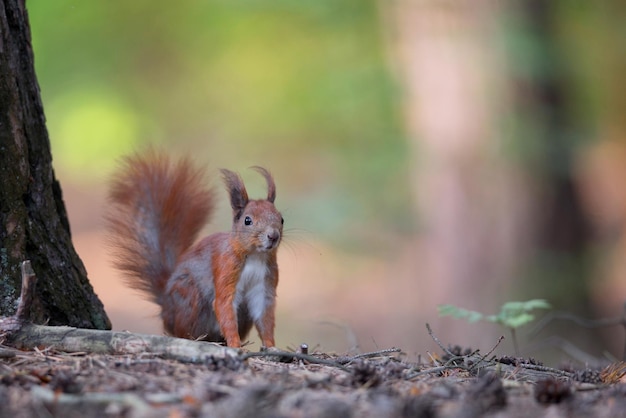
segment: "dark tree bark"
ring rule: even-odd
[[[39,88],[35,73],[29,23],[24,0],[0,0],[0,315],[12,315],[15,311],[20,291],[20,263],[26,259],[31,260],[33,268],[39,278],[31,318],[35,322],[47,322],[51,325],[66,325],[85,328],[110,329],[110,322],[101,303],[87,279],[86,271],[72,244],[69,224],[59,185],[53,172],[50,146]]]

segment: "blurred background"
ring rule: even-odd
[[[265,194],[263,180],[246,168],[256,164],[271,168],[278,186],[277,205],[286,219],[285,239],[280,252],[281,280],[278,291],[277,345],[292,348],[303,342],[324,351],[372,350],[397,346],[412,356],[438,350],[424,328],[427,321],[442,341],[488,351],[506,331],[491,323],[472,324],[438,315],[436,306],[446,303],[491,314],[507,301],[546,298],[555,309],[590,318],[622,316],[626,299],[626,88],[626,3],[620,1],[578,2],[539,0],[513,2],[424,0],[185,0],[180,2],[28,0],[36,66],[53,150],[53,163],[64,192],[75,243],[116,330],[162,333],[157,307],[125,287],[110,266],[102,228],[107,182],[120,156],[154,143],[175,155],[191,153],[198,162],[207,165],[222,198],[219,210],[206,232],[230,229],[229,206],[216,174],[221,166],[242,172],[253,197]],[[548,359],[584,362],[623,355],[625,332],[619,326],[590,330],[559,320],[533,335],[525,327],[519,334],[523,354]],[[508,338],[496,352],[511,354],[512,344]],[[592,358],[570,352],[572,347],[587,352]]]

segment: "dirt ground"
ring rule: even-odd
[[[198,365],[160,358],[155,355],[99,355],[83,353],[66,354],[52,350],[20,351],[9,349],[0,353],[0,416],[6,417],[299,417],[626,417],[626,363],[616,363],[602,370],[559,370],[542,367],[537,361],[506,357],[488,359],[470,351],[455,347],[422,363],[406,362],[401,351],[395,349],[361,355],[341,356],[318,353],[297,358],[279,357],[273,353],[243,353],[229,357],[210,357]]]

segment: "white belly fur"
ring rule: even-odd
[[[246,261],[237,284],[235,302],[234,300],[235,310],[242,303],[246,303],[250,315],[254,322],[260,319],[264,312],[267,304],[267,292],[266,277],[268,273],[267,265],[265,259],[262,255],[249,255]]]

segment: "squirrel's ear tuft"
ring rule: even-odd
[[[273,204],[276,197],[276,189],[274,181],[272,176],[270,172],[264,168],[259,166],[253,166],[251,168],[261,174],[265,179],[268,187],[268,191],[267,200]]]
[[[221,171],[225,185],[230,196],[231,207],[232,207],[235,220],[237,220],[241,215],[249,200],[245,186],[240,176],[236,173],[226,169],[222,169]]]

